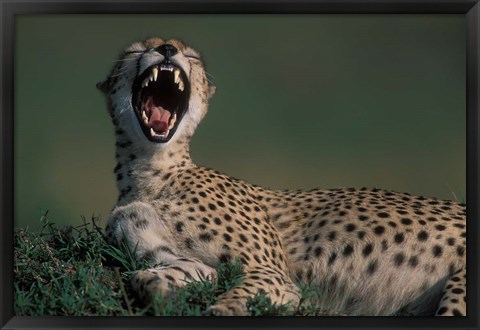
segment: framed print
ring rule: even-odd
[[[479,5],[477,1],[387,2],[265,1],[248,4],[230,1],[199,2],[62,2],[3,1],[1,5],[2,24],[1,199],[2,220],[1,329],[34,328],[357,328],[478,328],[478,173]]]

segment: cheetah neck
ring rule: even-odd
[[[119,193],[119,202],[127,202],[140,193],[148,192],[150,187],[152,191],[160,189],[166,184],[165,180],[161,180],[166,176],[171,176],[176,172],[186,170],[195,166],[191,159],[189,149],[189,141],[185,140],[177,140],[161,147],[153,144],[148,145],[136,143],[127,138],[123,135],[121,130],[117,130],[116,135],[116,165],[114,172],[116,176],[117,186]]]

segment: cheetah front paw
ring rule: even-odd
[[[211,306],[207,311],[206,315],[219,316],[248,316],[249,314],[245,304],[238,300],[228,299],[230,300],[224,300],[220,301],[216,304]]]
[[[134,273],[131,280],[131,284],[134,291],[138,296],[142,300],[151,301],[153,297],[160,295],[166,298],[172,290],[173,283],[169,281],[162,277],[158,271],[154,270],[147,270],[143,271],[138,271]]]

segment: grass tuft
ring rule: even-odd
[[[14,289],[14,306],[15,316],[36,316],[51,315],[74,316],[195,316],[204,315],[208,307],[214,304],[218,296],[236,286],[242,282],[244,272],[241,263],[237,260],[232,263],[221,264],[217,269],[217,282],[207,281],[190,283],[177,290],[166,299],[157,296],[147,307],[135,301],[130,282],[131,275],[136,270],[148,268],[147,264],[134,258],[134,252],[130,251],[124,246],[119,249],[109,245],[104,240],[101,228],[97,224],[99,219],[92,217],[89,222],[84,218],[83,224],[76,226],[64,226],[60,228],[48,220],[48,211],[41,218],[42,226],[39,231],[33,232],[23,228],[17,229],[14,234],[14,272],[15,276]],[[287,309],[286,305],[275,305],[264,295],[260,294],[249,300],[247,306],[252,315],[292,315]],[[305,293],[305,298],[295,310],[294,315],[319,315],[317,310],[307,304],[309,294]]]

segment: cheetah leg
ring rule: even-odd
[[[113,210],[108,221],[105,235],[108,243],[118,246],[120,242],[124,242],[137,259],[143,259],[152,265],[162,265],[153,268],[136,272],[132,278],[132,286],[134,291],[142,300],[149,301],[152,297],[161,293],[165,296],[169,294],[173,288],[183,286],[189,282],[216,278],[216,270],[193,258],[183,258],[171,248],[174,244],[169,243],[169,231],[158,218],[158,214],[151,205],[140,202],[135,202],[127,205],[118,207]]]
[[[147,250],[151,250],[162,241],[166,241],[163,237],[166,230],[157,213],[151,205],[141,202],[134,202],[123,206],[116,207],[111,213],[108,220],[105,232],[105,237],[108,243],[115,246],[119,246],[121,242],[126,243],[127,247],[138,257],[143,256]]]
[[[446,283],[443,296],[441,300],[438,308],[435,315],[438,316],[466,316],[466,270],[462,269],[452,275],[452,276]]]
[[[147,302],[151,301],[156,296],[161,295],[165,300],[176,288],[184,286],[193,281],[215,280],[216,276],[216,270],[195,259],[185,258],[179,258],[168,265],[136,272],[133,276],[131,282],[133,290],[142,301]]]
[[[296,307],[300,300],[299,288],[295,285],[287,274],[280,270],[276,270],[258,265],[252,268],[247,268],[242,284],[219,296],[217,303],[209,308],[209,313],[216,316],[242,316],[249,315],[247,307],[248,297],[252,298],[259,293],[265,293],[271,299],[272,303],[279,305],[284,304],[288,304],[292,307]]]

